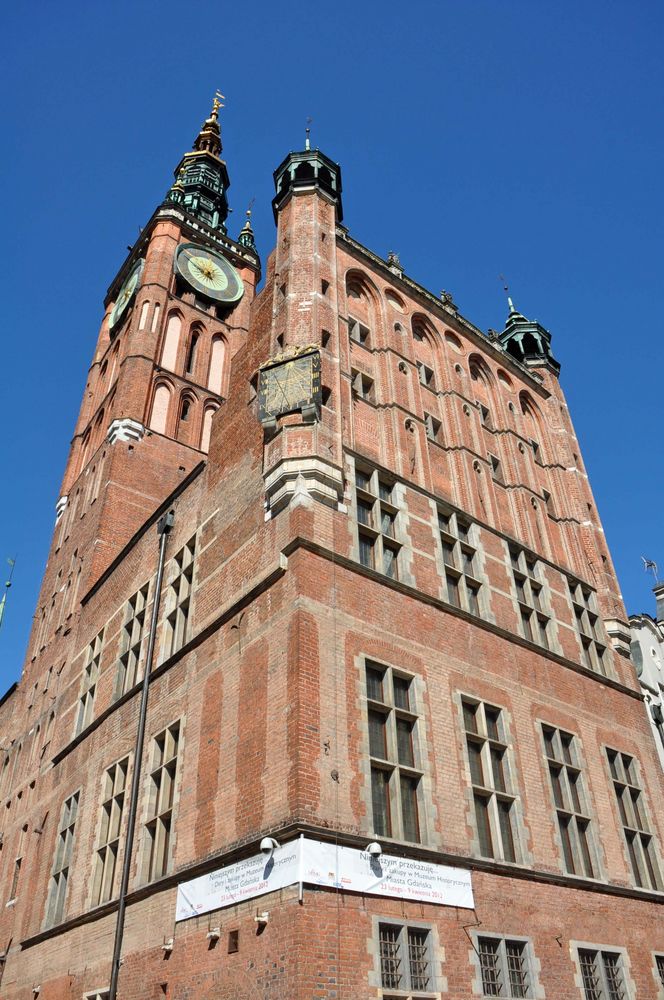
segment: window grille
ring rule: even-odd
[[[398,995],[403,1000],[428,994],[434,989],[430,948],[430,932],[427,928],[414,927],[390,923],[380,923],[379,928],[379,944],[381,983],[384,990],[395,990],[400,991]],[[397,1000],[388,993],[383,993],[384,1000]]]
[[[532,998],[531,978],[528,946],[526,942],[503,938],[482,936],[477,938],[477,952],[479,960],[483,994],[487,997],[524,998]]]
[[[622,966],[621,953],[588,949],[579,949],[579,960],[585,1000],[627,1000],[627,993]]]

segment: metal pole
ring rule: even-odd
[[[151,619],[145,668],[142,687],[138,726],[135,743],[130,805],[124,854],[121,885],[111,970],[111,978],[108,996],[109,1000],[116,1000],[122,948],[127,896],[131,866],[140,781],[141,765],[144,743],[149,688],[153,657],[165,558],[166,541],[174,520],[174,512],[171,511],[161,517],[157,525],[157,532],[160,539],[159,558]]]

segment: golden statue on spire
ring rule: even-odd
[[[222,102],[226,100],[224,96],[217,88],[213,100],[212,111],[211,116],[215,118],[218,116],[218,111],[225,106]]]

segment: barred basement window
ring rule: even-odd
[[[141,646],[144,634],[146,606],[147,602],[149,585],[145,584],[127,603],[121,641],[121,652],[116,683],[116,698],[127,692],[136,682],[141,651]]]
[[[662,890],[662,882],[656,856],[654,840],[650,832],[646,814],[645,797],[639,784],[636,759],[628,755],[608,748],[606,751],[624,835],[634,879],[637,886],[657,890]]]
[[[664,987],[664,955],[660,954],[656,955],[655,954],[656,968],[657,973],[661,986]]]
[[[381,983],[384,991],[397,990],[399,1000],[404,1000],[432,993],[434,989],[432,970],[430,931],[425,928],[389,923],[379,923],[379,944]],[[383,1000],[398,1000],[390,992],[383,992]]]
[[[481,585],[476,572],[476,548],[471,542],[473,526],[458,514],[438,511],[438,525],[443,557],[445,582],[448,602],[456,607],[463,608],[476,616],[480,616],[479,594]]]
[[[479,960],[483,995],[486,997],[533,998],[529,954],[528,942],[497,937],[488,937],[482,936],[477,938],[477,953]]]
[[[417,365],[419,380],[422,385],[435,391],[435,382],[433,370],[427,366],[421,361],[416,361]]]
[[[352,369],[351,374],[351,382],[353,393],[358,397],[371,402],[375,401],[374,385],[374,381],[367,375],[357,370]]]
[[[619,952],[604,951],[579,948],[578,953],[585,1000],[627,1000],[628,994],[625,982],[621,956]]]
[[[509,773],[507,744],[505,735],[502,709],[484,703],[462,700],[466,742],[473,794],[476,826],[480,852],[482,856],[516,862],[517,849],[515,805],[516,799]]]
[[[416,842],[420,841],[418,791],[422,775],[417,765],[417,734],[418,716],[415,711],[413,678],[401,675],[392,669],[367,660],[366,668],[367,706],[373,823],[374,835]]]
[[[441,426],[441,421],[432,416],[432,415],[425,412],[424,416],[424,420],[427,438],[432,441],[437,442],[439,441]]]
[[[574,612],[577,630],[581,644],[583,665],[590,669],[600,673],[606,676],[606,645],[603,641],[603,635],[600,621],[595,609],[595,596],[591,588],[571,579],[567,579]]]
[[[349,336],[352,341],[368,348],[370,345],[370,331],[368,327],[353,318],[349,318]]]
[[[75,732],[76,736],[92,722],[96,686],[99,676],[100,662],[103,645],[104,630],[102,629],[89,646],[86,653],[86,662],[83,675],[81,692],[79,698]]]
[[[174,795],[178,759],[179,739],[179,721],[157,736],[153,741],[152,764],[149,782],[149,817],[146,827],[148,842],[147,880],[151,881],[164,875],[168,869],[172,834]]]
[[[556,810],[565,870],[571,874],[595,877],[593,858],[591,820],[580,766],[576,737],[564,731],[543,725],[542,730],[553,798]]]
[[[515,546],[510,546],[510,556],[514,581],[518,598],[523,633],[524,637],[549,649],[547,630],[549,618],[545,611],[543,600],[544,596],[544,586],[540,579],[540,572],[537,559]]]
[[[73,848],[73,844],[80,792],[76,792],[64,802],[57,836],[55,852],[49,888],[46,911],[46,926],[51,926],[60,922],[63,916]]]
[[[107,769],[104,779],[104,800],[102,806],[101,823],[98,846],[96,851],[93,890],[93,905],[98,905],[112,898],[113,893],[125,796],[128,762],[128,757]]]
[[[193,578],[196,540],[195,535],[176,555],[174,561],[175,575],[170,584],[167,595],[167,630],[166,655],[170,656],[178,650],[187,642],[189,635],[190,604]]]
[[[399,579],[398,557],[401,545],[396,536],[398,508],[394,502],[394,485],[376,471],[371,472],[356,467],[355,474],[359,556],[362,565],[375,569],[393,579]]]

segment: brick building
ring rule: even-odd
[[[460,314],[449,295],[434,296],[405,274],[395,254],[386,261],[356,241],[343,224],[340,168],[316,149],[289,154],[275,172],[276,241],[263,287],[249,219],[236,241],[225,231],[228,181],[215,105],[175,180],[112,283],[64,478],[52,544],[22,678],[1,702],[0,996],[5,1000],[108,997],[120,902],[125,913],[117,995],[125,1000],[152,998],[384,998],[546,997],[567,1000],[664,997],[662,772],[654,754],[641,692],[629,659],[629,628],[547,332],[511,307],[503,333],[485,334]],[[196,908],[195,894],[264,862],[257,884],[240,878],[236,895]],[[137,743],[151,652],[143,747]]]

